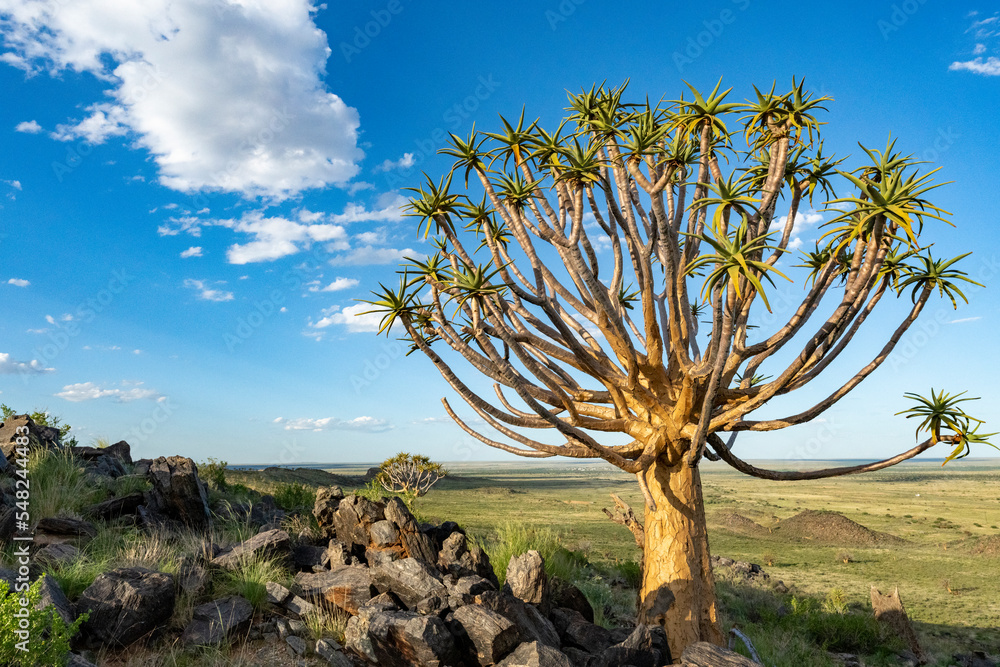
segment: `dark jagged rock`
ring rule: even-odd
[[[332,537],[335,531],[334,522],[334,516],[338,509],[340,502],[344,499],[344,495],[340,487],[324,487],[317,490],[313,513],[321,529],[327,532],[328,535]]]
[[[211,564],[228,569],[233,569],[252,558],[265,558],[288,555],[290,546],[290,537],[286,531],[275,529],[262,532],[255,536],[213,558]]]
[[[534,641],[523,643],[503,660],[497,663],[497,667],[573,667],[568,657],[556,649]]]
[[[327,548],[323,547],[305,544],[301,544],[293,546],[291,553],[292,557],[292,561],[298,571],[312,572],[316,572],[328,569],[330,564],[328,550]]]
[[[507,618],[480,605],[468,604],[454,611],[452,629],[465,653],[470,664],[478,664],[483,666],[492,665],[498,662],[520,644],[521,636],[517,627]]]
[[[333,638],[325,638],[317,641],[315,648],[315,653],[334,667],[354,667],[352,662],[342,651],[342,647]]]
[[[242,596],[232,596],[198,606],[194,609],[192,620],[185,629],[181,637],[181,642],[187,645],[207,646],[220,644],[228,638],[244,633],[249,629],[253,613],[252,605]]]
[[[550,617],[561,638],[563,647],[569,646],[577,648],[591,654],[598,654],[612,645],[611,634],[607,629],[589,622],[578,611],[562,608],[552,610]]]
[[[388,520],[383,520],[375,523],[371,526],[370,533],[371,545],[378,549],[383,549],[399,543],[400,539],[400,535],[393,522]]]
[[[300,573],[294,578],[299,595],[309,600],[321,600],[334,605],[352,614],[357,614],[359,608],[372,599],[372,573],[368,568],[348,566],[334,570],[318,573]]]
[[[468,575],[458,579],[453,583],[446,579],[445,584],[448,590],[449,596],[449,606],[453,609],[457,609],[462,606],[474,602],[476,596],[489,591],[495,591],[496,589],[492,583],[477,575]]]
[[[0,451],[7,462],[12,462],[17,456],[17,438],[25,436],[23,427],[27,427],[28,448],[30,452],[39,449],[57,449],[61,446],[59,428],[38,425],[27,415],[14,415],[0,423]]]
[[[528,642],[537,641],[547,646],[558,649],[560,645],[559,635],[552,623],[546,618],[532,605],[527,604],[518,598],[494,591],[489,591],[475,597],[475,602],[506,617],[516,625],[520,631],[523,641]]]
[[[706,642],[696,642],[685,649],[681,657],[681,664],[686,667],[759,667],[759,664],[739,654]]]
[[[68,599],[55,579],[47,575],[41,576],[40,593],[40,599],[36,605],[36,609],[44,609],[51,606],[67,625],[71,625],[77,618],[76,612],[74,606]]]
[[[425,562],[414,558],[407,558],[377,566],[372,572],[372,583],[381,592],[391,591],[397,595],[409,609],[415,607],[419,601],[431,596],[437,596],[446,600],[448,594],[438,572]]]
[[[207,493],[204,483],[200,480],[195,463],[189,458],[175,456],[171,457],[159,457],[151,462],[147,475],[153,486],[152,490],[147,493],[147,506],[149,510],[162,514],[191,528],[204,529],[210,525],[210,513],[207,501]]]
[[[414,612],[397,611],[393,612],[373,612],[368,621],[367,633],[378,665],[382,667],[443,667],[460,664],[458,651],[453,637],[442,620],[435,616],[423,616]]]
[[[36,530],[39,532],[54,536],[75,537],[85,537],[92,538],[96,536],[97,530],[95,526],[89,522],[77,519],[58,517],[48,517],[40,520],[37,525]]]
[[[123,516],[128,516],[137,514],[139,506],[143,504],[145,496],[141,493],[134,493],[128,495],[112,498],[103,502],[92,505],[84,510],[84,514],[88,516],[106,521],[114,520]]]
[[[550,582],[550,603],[553,608],[560,608],[571,609],[578,612],[589,622],[594,623],[594,612],[593,607],[578,587],[562,579],[552,578]]]
[[[330,520],[333,529],[332,534],[355,554],[363,554],[370,541],[369,531],[373,524],[385,518],[383,506],[360,496],[351,495],[344,498],[338,503],[336,512],[332,514]],[[330,535],[330,529],[328,525],[323,527]]]
[[[384,513],[387,520],[394,524],[398,532],[400,541],[407,555],[412,558],[416,558],[428,563],[435,563],[439,554],[432,538],[420,530],[418,523],[404,503],[397,497],[393,497],[386,502]]]
[[[91,643],[101,644],[110,647],[123,647],[131,644],[149,633],[172,616],[175,601],[174,580],[170,575],[141,568],[120,568],[99,575],[80,597],[77,603],[78,613],[89,613],[89,617],[82,627],[83,633]]]
[[[65,543],[59,543],[46,546],[38,550],[34,556],[35,563],[42,565],[47,565],[57,569],[62,566],[75,560],[79,557],[80,553],[79,549],[71,544]]]
[[[475,574],[491,582],[496,589],[500,588],[497,578],[487,555],[478,545],[470,545],[464,533],[455,530],[444,541],[437,557],[437,562],[440,567],[454,576],[460,577]]]
[[[606,649],[598,655],[591,658],[588,667],[617,667],[621,665],[632,665],[636,667],[661,667],[673,663],[666,635],[661,626],[639,625],[625,641],[610,647]]]

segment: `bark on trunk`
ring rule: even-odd
[[[646,473],[647,484],[656,506],[655,510],[646,507],[643,580],[640,595],[640,622],[661,624],[666,631],[672,655],[680,656],[689,645],[703,640],[720,646],[725,642],[718,621],[699,469],[682,463],[671,467],[660,459]]]

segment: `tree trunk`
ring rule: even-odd
[[[672,655],[680,656],[689,645],[701,641],[722,645],[724,640],[717,618],[716,603],[699,469],[682,463],[671,467],[659,458],[646,473],[645,478],[656,509],[646,508],[643,579],[640,594],[639,620],[643,623],[662,625],[666,631]]]

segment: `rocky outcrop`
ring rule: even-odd
[[[255,559],[263,559],[276,557],[283,558],[289,557],[291,540],[287,532],[279,529],[274,529],[262,532],[251,538],[233,547],[222,552],[211,561],[213,565],[227,569],[234,569],[245,563]]]
[[[59,428],[38,425],[27,415],[14,415],[0,423],[0,452],[7,463],[12,461],[17,457],[18,437],[28,437],[27,445],[29,450],[44,449],[56,449],[61,446]]]
[[[181,642],[188,645],[205,646],[218,645],[227,639],[246,632],[249,628],[253,613],[253,606],[242,596],[231,596],[198,606],[193,611],[192,621],[187,625],[181,637]]]

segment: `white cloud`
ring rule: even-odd
[[[12,278],[7,281],[8,284],[18,287],[27,287],[31,284],[28,280],[16,278]]]
[[[227,258],[230,264],[243,264],[275,260],[296,253],[313,242],[325,242],[340,243],[340,247],[346,247],[347,234],[342,226],[331,224],[303,224],[279,217],[265,218],[261,212],[246,213],[240,221],[223,221],[217,224],[231,228],[235,231],[252,235],[255,239],[245,244],[233,244],[227,250]]]
[[[980,55],[986,52],[986,46],[980,43],[975,45],[973,52],[973,55]]]
[[[966,323],[976,321],[983,318],[980,316],[976,316],[974,317],[970,317],[957,319],[949,321],[948,324],[953,324]]]
[[[403,170],[408,169],[416,163],[414,153],[405,153],[402,157],[395,161],[387,159],[373,169],[374,173],[386,172],[394,170]]]
[[[215,190],[282,198],[306,189],[345,183],[357,173],[362,151],[357,147],[358,112],[326,89],[322,79],[330,52],[326,36],[313,22],[314,5],[308,0],[253,2],[186,0],[149,0],[142,2],[95,0],[0,0],[0,37],[8,50],[0,60],[30,72],[46,71],[56,77],[67,71],[91,73],[108,86],[106,99],[86,107],[86,117],[58,126],[53,135],[61,139],[82,139],[98,144],[114,136],[129,135],[137,146],[148,150],[157,164],[161,184],[179,191]]]
[[[973,60],[964,62],[953,62],[949,67],[950,71],[966,70],[976,74],[987,76],[1000,76],[1000,58],[991,56],[985,59],[981,58],[977,58]]]
[[[370,304],[360,303],[342,309],[339,305],[323,310],[323,317],[318,321],[308,323],[312,329],[324,329],[334,325],[345,325],[350,333],[375,332],[379,330],[383,314],[379,313],[361,314],[373,308]]]
[[[329,263],[334,266],[378,265],[399,263],[405,256],[413,256],[417,252],[408,248],[401,249],[389,248],[376,248],[370,245],[357,248],[347,253],[333,258]]]
[[[386,420],[378,419],[368,416],[362,416],[346,421],[331,417],[314,419],[306,418],[287,419],[281,417],[274,419],[273,423],[283,426],[285,430],[308,430],[312,431],[345,430],[360,431],[376,433],[390,430],[394,427]]]
[[[159,401],[164,400],[164,396],[154,390],[142,387],[142,382],[122,382],[120,387],[104,388],[92,382],[83,382],[64,386],[61,392],[56,393],[55,396],[71,402],[81,402],[109,397],[120,403],[125,403],[137,400],[147,399]]]
[[[309,288],[309,291],[314,292],[332,292],[350,289],[358,286],[359,282],[357,279],[338,277],[325,287],[321,287],[317,284]]]
[[[21,191],[23,186],[19,180],[4,180],[3,182],[7,184],[16,190]]]
[[[199,246],[192,246],[185,250],[180,253],[180,258],[203,257],[203,248]]]
[[[34,134],[41,133],[43,130],[42,126],[35,120],[20,122],[15,127],[15,131],[23,133]]]
[[[375,209],[369,210],[363,204],[351,203],[347,205],[342,213],[329,216],[328,221],[337,224],[347,224],[359,222],[397,222],[403,220],[403,208],[407,203],[407,199],[394,191],[380,196],[376,202]]]
[[[53,372],[56,369],[45,367],[43,363],[37,360],[32,360],[29,362],[23,362],[13,359],[9,353],[0,353],[0,374],[37,374]]]
[[[198,291],[198,299],[216,302],[224,302],[233,300],[234,296],[232,292],[214,289],[207,287],[206,282],[201,280],[187,279],[183,282],[185,287]]]

